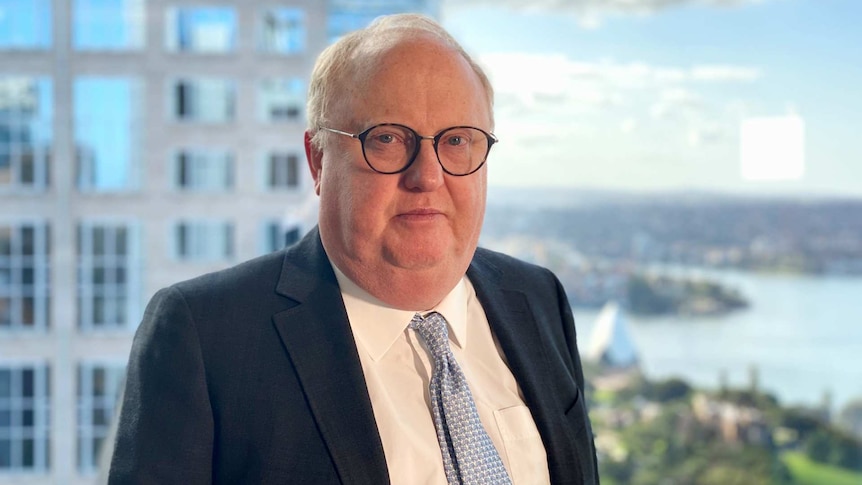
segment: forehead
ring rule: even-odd
[[[364,53],[356,76],[348,97],[350,107],[348,117],[361,127],[380,122],[396,122],[417,127],[421,131],[431,125],[438,129],[458,124],[468,124],[490,129],[489,100],[479,77],[473,70],[469,63],[458,51],[434,38],[420,35],[413,38],[391,42],[377,49]]]

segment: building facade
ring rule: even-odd
[[[314,0],[275,1],[97,0],[0,0],[0,483],[94,483],[100,452],[113,416],[132,339],[147,300],[161,287],[265,253],[283,245],[281,223],[288,209],[301,203],[308,192],[303,145],[305,91],[313,60],[326,44],[327,4]]]

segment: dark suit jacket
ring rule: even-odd
[[[133,343],[109,483],[197,484],[202,483],[230,483],[387,484],[390,479],[357,352],[336,279],[315,229],[294,247],[160,290],[149,304]],[[550,271],[479,248],[467,273],[536,423],[546,449],[551,480],[555,484],[598,484],[591,428],[585,409],[583,378],[572,315],[563,289]]]

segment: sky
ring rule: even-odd
[[[489,184],[497,186],[577,187],[634,191],[697,191],[790,196],[831,195],[862,197],[862,145],[859,134],[862,111],[862,1],[843,0],[442,0],[442,23],[487,70],[496,89],[495,132],[501,140],[489,158]]]

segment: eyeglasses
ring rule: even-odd
[[[383,123],[371,127],[360,133],[356,134],[321,126],[323,130],[357,139],[361,142],[364,158],[371,169],[382,174],[395,174],[405,171],[416,159],[420,149],[420,141],[424,139],[432,140],[438,161],[445,172],[454,176],[467,176],[479,170],[485,162],[490,149],[498,140],[494,135],[478,128],[466,126],[457,126],[444,129],[434,136],[424,136],[407,126],[391,123]]]

